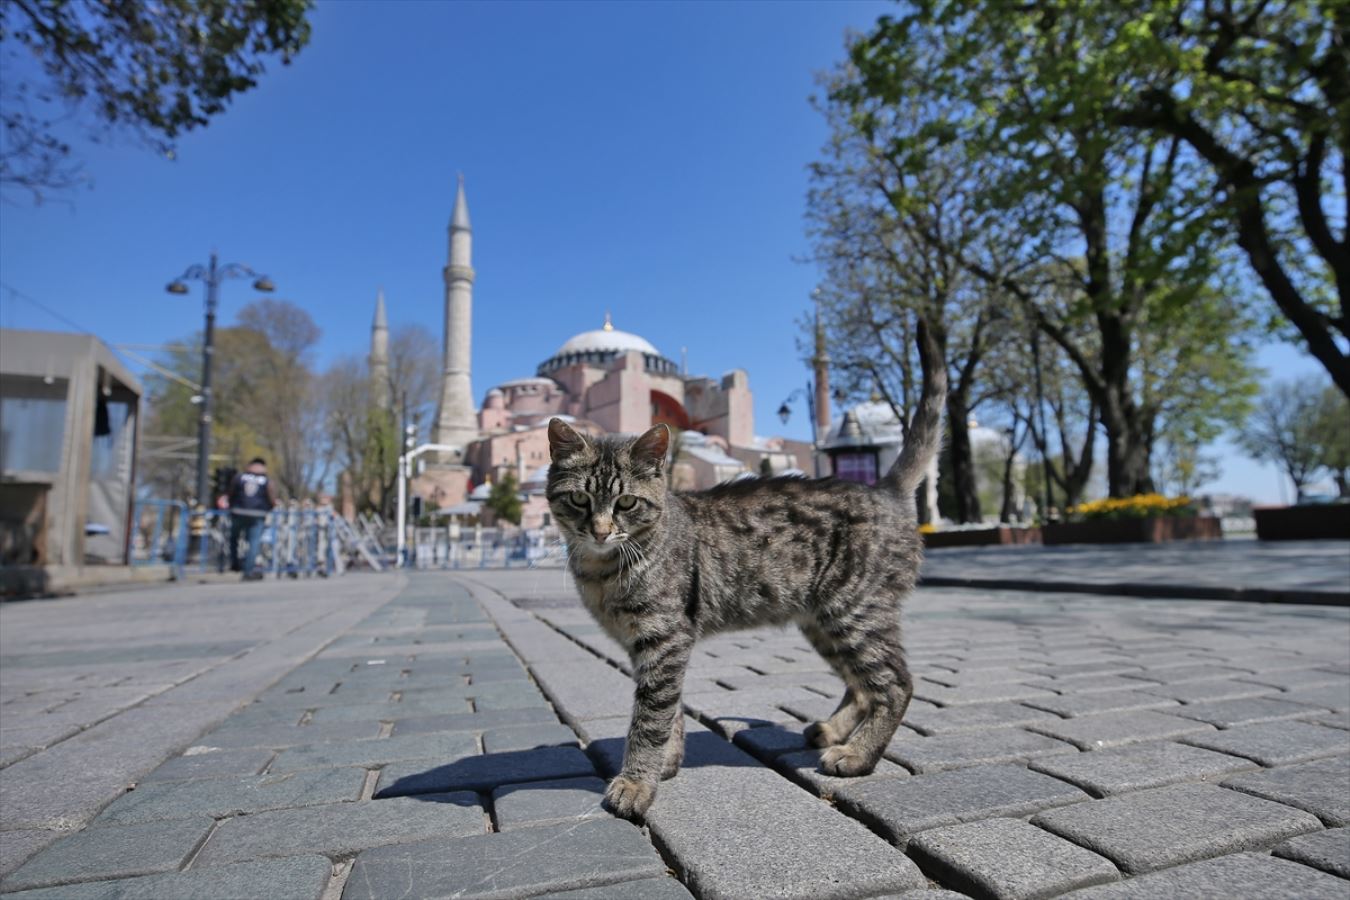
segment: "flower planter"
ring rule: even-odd
[[[940,548],[995,545],[1013,545],[1036,544],[1041,543],[1041,529],[1037,527],[1020,527],[997,526],[989,528],[941,531],[924,534],[925,547],[932,549]]]
[[[1350,540],[1350,502],[1325,504],[1278,507],[1258,507],[1253,509],[1258,539],[1268,541],[1285,540],[1332,539]]]
[[[1045,545],[1057,545],[1083,543],[1129,543],[1138,542],[1155,543],[1178,540],[1217,540],[1223,537],[1219,518],[1210,516],[1102,519],[1062,523],[1052,523],[1042,526],[1042,538]]]

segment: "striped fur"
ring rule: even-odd
[[[697,493],[669,493],[664,486],[668,431],[660,424],[637,439],[583,436],[558,418],[549,423],[552,458],[547,489],[551,509],[567,540],[570,568],[584,604],[606,631],[627,649],[633,664],[635,696],[622,770],[605,794],[609,806],[621,816],[641,816],[653,800],[659,780],[675,775],[683,756],[682,684],[695,640],[730,629],[794,623],[848,686],[844,698],[830,719],[806,727],[808,740],[825,749],[820,766],[829,775],[861,775],[871,772],[901,721],[913,692],[901,645],[900,603],[915,583],[922,555],[912,492],[936,450],[945,379],[927,366],[923,401],[910,431],[916,450],[907,447],[879,489],[828,479],[780,478],[740,480]]]

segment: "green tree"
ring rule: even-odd
[[[1252,413],[1237,435],[1238,445],[1254,459],[1273,463],[1281,467],[1294,485],[1297,500],[1302,500],[1306,488],[1323,464],[1323,455],[1317,439],[1319,422],[1322,416],[1324,389],[1320,379],[1311,376],[1293,380],[1279,381],[1269,385]]]
[[[81,112],[95,141],[113,130],[127,133],[172,159],[176,141],[184,132],[207,125],[234,97],[255,87],[269,57],[279,56],[284,65],[309,41],[311,0],[168,0],[158,3],[81,0],[7,0],[0,4],[0,132],[0,183],[24,189],[38,202],[46,191],[70,187],[82,180],[78,163],[72,159],[70,146],[56,132],[56,121]]]
[[[1317,462],[1330,473],[1337,486],[1339,497],[1350,498],[1350,401],[1333,386],[1326,386],[1313,428],[1313,440],[1317,448]]]
[[[983,90],[962,94],[1000,137],[1018,148],[1049,147],[1055,136],[1125,130],[1142,142],[1171,147],[1198,166],[1187,178],[1200,191],[1194,217],[1226,223],[1225,242],[1242,254],[1279,313],[1344,394],[1350,396],[1350,248],[1345,207],[1350,178],[1350,5],[1342,0],[1122,0],[1057,0],[1032,4],[1001,3],[996,0],[917,0],[915,14],[883,22],[869,44],[870,61],[883,66],[916,31],[942,33],[940,55],[933,61],[938,81],[972,86],[983,73],[992,77]]]
[[[1141,133],[1101,117],[1070,116],[1046,97],[1076,87],[1052,61],[1076,56],[1097,23],[1057,6],[964,2],[919,2],[910,15],[882,19],[872,33],[852,45],[850,57],[857,75],[835,93],[852,108],[851,120],[864,134],[884,137],[877,150],[895,170],[913,178],[954,149],[993,178],[977,187],[970,205],[988,211],[986,239],[960,254],[966,269],[1013,297],[1074,364],[1107,433],[1107,481],[1113,497],[1152,490],[1150,456],[1161,411],[1149,397],[1148,382],[1166,382],[1191,355],[1169,345],[1164,323],[1183,320],[1195,306],[1214,301],[1216,285],[1241,283],[1228,275],[1219,224],[1211,214],[1212,187],[1202,181],[1200,162],[1179,137]],[[1249,326],[1244,295],[1228,286],[1226,317],[1205,317],[1212,330],[1184,329],[1200,352],[1223,349]],[[1035,9],[1080,25],[1038,32]],[[892,128],[896,109],[918,108],[920,115],[898,130]],[[1094,324],[1093,340],[1086,344],[1074,335],[1081,322]],[[928,241],[944,244],[944,235],[930,230]]]
[[[519,525],[522,513],[522,504],[519,494],[519,486],[514,472],[507,471],[497,483],[493,484],[485,505],[494,512],[499,519]]]

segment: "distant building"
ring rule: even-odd
[[[470,512],[481,499],[468,496],[471,489],[513,472],[526,498],[524,526],[547,524],[548,512],[542,494],[549,458],[547,424],[555,415],[567,419],[584,432],[637,434],[661,422],[680,433],[672,476],[676,488],[704,488],[746,472],[758,474],[765,457],[773,471],[811,468],[809,445],[755,436],[752,395],[747,372],[736,368],[718,379],[689,375],[645,338],[615,328],[608,313],[601,328],[576,334],[536,366],[534,375],[513,379],[489,389],[475,414],[470,400],[472,291],[476,275],[471,262],[471,226],[461,178],[449,229],[449,260],[445,270],[445,358],[442,391],[433,440],[457,448],[427,464],[412,489],[439,508]],[[388,377],[387,327],[382,296],[378,303],[370,357],[371,373],[377,384]]]

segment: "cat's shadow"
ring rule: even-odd
[[[479,802],[477,793],[490,793],[498,788],[585,791],[603,794],[603,782],[582,783],[578,778],[614,776],[621,767],[625,742],[622,737],[595,739],[582,752],[574,746],[546,746],[478,755],[408,774],[379,787],[373,799],[404,797],[427,802],[472,806]],[[709,766],[732,767],[757,767],[761,764],[720,736],[706,730],[686,733],[683,769]],[[596,771],[583,771],[587,760]]]

